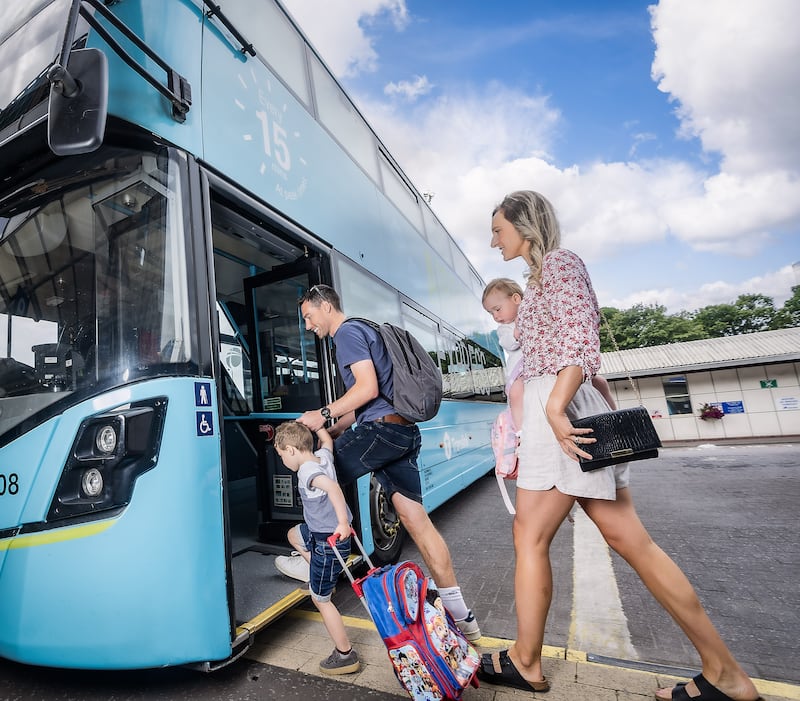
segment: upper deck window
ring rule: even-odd
[[[422,211],[425,227],[426,236],[429,242],[449,266],[453,264],[450,246],[450,237],[445,229],[428,207],[423,206]]]
[[[245,32],[248,40],[252,42],[257,51],[268,63],[274,71],[309,109],[311,103],[310,89],[305,60],[305,44],[288,19],[276,4],[269,2],[252,2],[252,0],[226,0],[220,4],[223,11],[235,26]]]
[[[311,63],[313,80],[319,119],[353,158],[376,183],[379,179],[375,140],[372,132],[344,92],[317,58],[312,56]]]
[[[42,3],[8,2],[0,4],[0,114],[52,63],[60,51],[66,26],[70,4],[69,0],[56,0],[42,9]]]
[[[420,233],[424,230],[419,201],[411,187],[400,174],[391,161],[381,153],[380,163],[384,192]]]

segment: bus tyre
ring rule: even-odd
[[[381,486],[373,476],[370,483],[370,514],[374,547],[374,552],[370,555],[375,565],[395,564],[399,558],[406,533],[395,511],[382,486]]]

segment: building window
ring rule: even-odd
[[[664,378],[663,385],[668,410],[670,415],[688,414],[692,414],[691,402],[689,397],[687,381],[685,375],[681,375]]]

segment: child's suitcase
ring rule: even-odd
[[[418,565],[407,561],[379,568],[373,566],[354,531],[352,537],[370,567],[366,575],[356,580],[345,565],[336,547],[336,536],[327,539],[342,564],[355,592],[369,613],[386,645],[396,676],[404,688],[415,701],[459,700],[467,685],[479,686],[475,673],[480,665],[480,657],[463,635],[444,607],[433,580],[426,578]]]

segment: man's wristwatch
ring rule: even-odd
[[[325,420],[326,422],[331,420],[332,416],[329,407],[325,406],[320,409],[320,412],[322,416]]]

